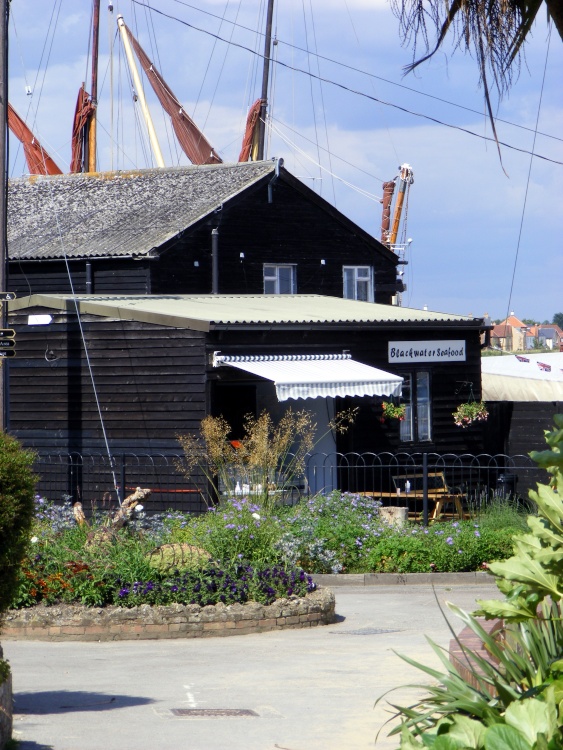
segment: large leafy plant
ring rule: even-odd
[[[467,647],[456,637],[463,656],[459,663],[452,662],[449,652],[428,640],[445,668],[444,673],[403,656],[406,661],[433,678],[436,684],[412,686],[425,691],[425,696],[410,706],[393,705],[400,722],[390,734],[400,734],[400,750],[427,748],[443,750],[561,750],[563,746],[563,631],[561,599],[563,595],[563,507],[558,491],[563,485],[563,414],[555,417],[555,430],[545,433],[549,450],[530,455],[553,476],[549,485],[538,485],[538,490],[529,494],[538,505],[538,516],[528,518],[531,533],[517,536],[514,541],[514,555],[508,561],[490,564],[490,568],[505,599],[479,602],[480,610],[473,616],[452,605],[447,605],[479,638],[489,655],[485,656]],[[507,624],[493,636],[484,629],[475,615],[502,618]]]
[[[560,602],[563,597],[563,505],[560,492],[563,488],[563,415],[555,415],[555,430],[544,433],[549,449],[541,452],[532,452],[530,457],[551,475],[550,485],[539,484],[537,491],[530,491],[530,498],[537,504],[537,515],[528,517],[530,533],[517,536],[514,541],[514,555],[505,561],[491,564],[490,569],[496,579],[497,586],[505,596],[504,600],[478,601],[480,608],[477,613],[488,618],[499,617],[507,621],[521,621],[535,617],[538,605],[548,597],[553,601]]]

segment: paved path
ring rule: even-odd
[[[375,735],[387,716],[383,707],[374,708],[374,701],[387,690],[424,677],[395,656],[392,649],[436,665],[424,634],[445,646],[451,638],[430,586],[382,586],[335,588],[339,621],[331,626],[234,637],[187,640],[93,643],[4,642],[4,651],[13,668],[15,698],[14,737],[20,741],[19,750],[238,750],[362,750],[374,747]],[[436,587],[437,596],[471,610],[476,598],[496,597],[495,586],[483,585]],[[212,709],[249,709],[259,716],[188,718],[175,715],[171,710],[189,708]],[[395,740],[388,740],[384,729],[375,749],[386,750],[399,746]],[[453,620],[456,631],[462,629],[459,621]]]

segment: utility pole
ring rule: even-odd
[[[266,117],[271,53],[272,22],[273,14],[273,6],[274,0],[268,0],[264,53],[262,87],[261,98],[262,102],[260,111],[260,115],[258,135],[257,160],[264,160],[265,131],[265,125]]]
[[[2,293],[7,293],[7,149],[8,88],[8,22],[9,0],[0,0],[0,143],[0,306],[1,310],[0,319],[0,328],[6,329],[7,325],[7,301],[2,300]],[[0,361],[0,427],[2,431],[6,431],[8,424],[8,361],[3,357]]]

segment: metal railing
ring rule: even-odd
[[[316,453],[307,456],[304,480],[294,487],[288,502],[298,502],[300,493],[306,495],[338,489],[350,492],[367,492],[376,496],[381,492],[384,504],[410,505],[426,492],[432,491],[433,476],[442,475],[448,492],[462,495],[466,504],[476,509],[494,497],[527,499],[529,489],[535,488],[537,482],[546,482],[549,476],[526,456],[418,453],[343,453],[325,454]],[[184,460],[181,454],[150,454],[122,453],[113,457],[113,464],[101,453],[38,454],[35,470],[39,477],[38,492],[52,501],[81,501],[85,506],[114,507],[138,486],[150,488],[153,492],[146,511],[153,512],[174,509],[197,513],[203,512],[213,500],[203,473],[187,476],[183,468]],[[409,498],[405,491],[393,498],[398,476],[407,479],[418,498]]]

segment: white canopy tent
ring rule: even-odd
[[[563,401],[563,353],[544,353],[538,354],[491,356],[482,357],[482,393],[484,401],[552,402]]]
[[[274,382],[278,400],[352,396],[400,396],[403,378],[398,376],[353,360],[349,354],[310,355],[224,356],[215,351],[213,362],[214,366],[228,365]]]

